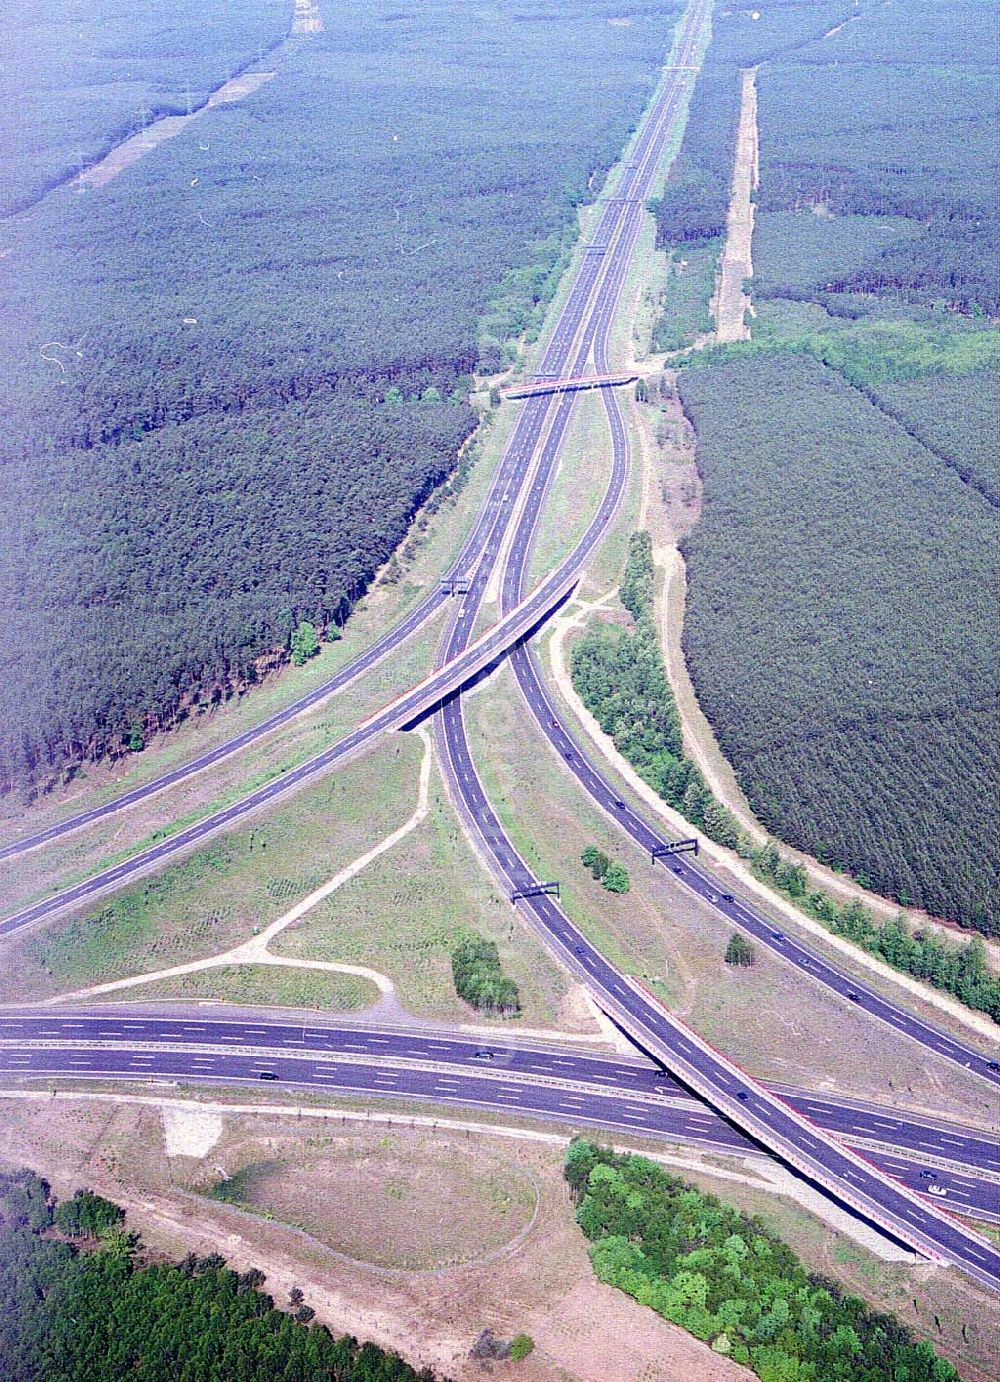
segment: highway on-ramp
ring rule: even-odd
[[[980,1280],[995,1284],[1000,1258],[993,1246],[844,1146],[774,1092],[752,1080],[661,1007],[650,995],[607,963],[550,897],[539,895],[521,903],[531,922],[632,1039],[732,1121],[850,1208],[931,1257],[955,1263]],[[448,635],[449,656],[433,675],[344,740],[252,795],[112,870],[1,922],[1,934],[119,883],[276,798],[387,729],[415,722],[493,663],[565,598],[591,550],[607,528],[618,501],[610,490],[584,540],[558,570],[474,643],[469,642],[489,575],[498,558],[528,470],[539,448],[532,444],[515,486],[499,494],[496,518],[483,545],[477,570]],[[617,195],[604,209],[609,238],[596,237],[582,266],[600,263],[565,348],[565,360],[577,361],[592,342],[597,368],[602,371],[610,326],[641,216],[641,204],[666,137],[666,117],[682,80],[675,76],[658,100],[656,117],[637,140],[637,158],[626,167]],[[486,800],[465,740],[460,701],[455,697],[443,704],[441,741],[452,788],[496,875],[513,891],[535,882]],[[573,398],[570,394],[559,398],[539,456],[536,476],[514,538],[512,560],[526,559],[541,500],[546,492]],[[627,474],[627,440],[619,407],[609,399],[616,476]],[[548,398],[529,402],[515,431],[537,407],[548,418]],[[90,1053],[83,1051],[64,1059],[82,1071]],[[502,1104],[506,1093],[494,1087],[494,1097]]]

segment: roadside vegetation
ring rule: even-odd
[[[132,1374],[154,1382],[173,1382],[182,1377],[197,1377],[200,1382],[283,1382],[435,1382],[431,1371],[416,1372],[398,1356],[346,1336],[336,1340],[323,1325],[307,1327],[315,1312],[293,1291],[288,1310],[280,1310],[262,1290],[266,1275],[255,1268],[240,1274],[228,1269],[221,1254],[198,1258],[192,1253],[179,1263],[145,1263],[139,1236],[120,1227],[121,1208],[86,1191],[55,1205],[45,1182],[29,1170],[0,1175],[0,1292],[7,1306],[0,1316],[0,1373],[11,1382],[57,1377],[68,1382],[106,1382]],[[50,1224],[63,1231],[66,1207],[82,1202],[88,1206],[87,1222],[74,1220],[70,1236],[84,1240],[84,1248],[48,1235]],[[26,1199],[32,1204],[30,1217],[22,1211]]]
[[[698,699],[754,813],[773,834],[889,898],[990,936],[1000,935],[996,739],[997,628],[992,593],[998,584],[996,415],[1000,399],[1000,335],[989,321],[1000,304],[995,194],[997,161],[989,6],[970,0],[852,8],[764,2],[752,12],[718,14],[688,129],[688,159],[701,169],[706,198],[717,184],[713,215],[679,184],[658,209],[660,242],[668,251],[701,253],[724,216],[734,144],[732,105],[739,67],[758,63],[760,182],[753,245],[753,340],[691,354],[680,362],[679,394],[697,434],[697,462],[704,485],[702,519],[682,543],[689,578],[683,649]],[[885,930],[836,907],[835,929],[985,1011],[996,1012],[994,985],[979,952]]]
[[[959,945],[924,927],[912,932],[901,916],[878,922],[860,902],[838,903],[821,889],[810,889],[804,868],[784,858],[773,840],[758,846],[741,828],[735,816],[717,801],[695,765],[684,753],[677,710],[664,665],[653,614],[654,567],[649,533],[641,532],[633,535],[619,596],[634,620],[632,629],[600,620],[592,621],[572,649],[572,673],[575,690],[618,749],[646,782],[670,805],[717,844],[736,850],[757,876],[835,934],[845,937],[901,972],[917,977],[1000,1022],[1000,980],[989,968],[980,938]],[[777,710],[762,715],[762,724],[773,732],[761,761],[776,753]],[[987,898],[992,880],[976,874],[978,856],[970,861],[969,877]],[[786,621],[792,608],[786,591],[775,596],[786,609]],[[767,397],[771,401],[781,393],[776,378]],[[837,698],[844,697],[845,676],[837,682]],[[732,393],[728,388],[719,395],[730,408]],[[984,839],[975,846],[989,850],[993,842]],[[746,617],[751,621],[760,613],[758,604]],[[739,450],[734,453],[734,466],[741,465]],[[729,620],[738,612],[732,599]],[[740,500],[740,507],[752,507],[751,500]],[[782,461],[781,482],[787,473]],[[734,644],[738,658],[741,643]]]
[[[861,1298],[845,1292],[836,1281],[807,1270],[791,1249],[758,1219],[744,1214],[634,1154],[617,1154],[584,1140],[574,1140],[567,1154],[565,1173],[577,1203],[577,1220],[590,1243],[589,1252],[596,1275],[712,1346],[714,1351],[752,1369],[765,1382],[883,1382],[889,1376],[915,1382],[959,1382],[955,1368],[892,1316],[871,1310]]]
[[[10,379],[3,412],[5,473],[0,598],[10,632],[0,655],[0,788],[31,789],[78,761],[118,753],[293,656],[292,635],[308,622],[320,638],[334,634],[404,536],[418,506],[446,481],[477,418],[468,401],[472,371],[502,369],[538,326],[577,231],[577,205],[594,197],[656,82],[679,2],[645,0],[626,25],[611,24],[606,4],[550,5],[510,17],[481,0],[461,8],[436,0],[396,23],[363,6],[350,6],[327,31],[287,47],[275,78],[241,105],[221,107],[97,192],[57,191],[8,228],[9,252],[0,263],[8,315],[0,363]]]

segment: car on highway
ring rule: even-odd
[[[485,1048],[477,1049],[474,1053],[474,1060],[491,1061],[494,1059],[494,1051]]]
[[[773,930],[771,933],[773,939],[780,941],[784,941],[785,937],[783,932],[777,930]]]
[[[860,995],[854,990],[848,990],[846,996],[851,1002],[860,1003],[861,1001]]]
[[[920,1171],[919,1175],[921,1179],[933,1180],[936,1179],[936,1172],[929,1169],[925,1169]]]
[[[938,1185],[930,1185],[928,1189],[927,1193],[933,1196],[940,1197],[947,1197],[948,1191],[946,1187]]]
[[[272,1071],[267,1070],[263,1070],[258,1073],[258,1077],[260,1080],[271,1081],[276,1081],[280,1078],[278,1074]]]

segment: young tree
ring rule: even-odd
[[[609,891],[619,894],[626,894],[630,889],[630,881],[626,868],[616,861],[609,864],[602,877],[603,886]]]
[[[749,967],[753,965],[755,960],[755,952],[749,941],[740,932],[733,932],[726,948],[724,959],[727,964],[744,967]]]
[[[315,626],[311,622],[302,620],[291,636],[291,649],[293,665],[300,666],[318,652],[319,644]]]

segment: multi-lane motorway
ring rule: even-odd
[[[1000,1254],[988,1240],[970,1232],[831,1136],[714,1050],[635,983],[609,964],[550,894],[527,895],[518,903],[528,921],[636,1044],[669,1069],[751,1137],[769,1147],[831,1195],[932,1258],[958,1264],[975,1277],[994,1286],[1000,1278]],[[460,697],[442,707],[438,738],[451,790],[493,873],[511,894],[522,894],[539,883],[515,848],[487,798],[467,741]],[[628,466],[628,437],[616,396],[604,391],[613,449],[613,476],[600,510],[579,547],[585,549],[602,535],[615,510]],[[527,505],[505,571],[504,600],[518,600],[538,512]],[[593,338],[594,362],[598,374],[609,371],[608,348],[613,310],[597,323]],[[648,196],[647,168],[640,159],[629,166],[620,192],[627,198]],[[449,629],[442,657],[449,662],[461,654],[473,622],[469,616]],[[474,615],[482,601],[482,590],[474,583],[463,603]],[[572,408],[572,394],[562,406]]]
[[[437,1031],[377,1028],[243,1016],[167,1015],[117,1010],[35,1011],[0,1016],[0,1073],[29,1077],[151,1080],[257,1086],[271,1074],[283,1085],[392,1099],[497,1110],[670,1139],[742,1153],[758,1150],[742,1134],[697,1100],[665,1072],[639,1057],[628,1059],[567,1047]],[[832,1096],[779,1087],[778,1092],[815,1123],[865,1151],[872,1161],[918,1191],[944,1199],[969,1216],[1000,1222],[1000,1147],[986,1134]]]
[[[512,891],[535,882],[487,800],[466,742],[458,690],[517,643],[565,598],[617,509],[628,472],[628,438],[618,400],[604,391],[612,441],[613,479],[581,544],[526,599],[521,596],[533,536],[574,404],[573,393],[529,400],[519,418],[488,502],[453,573],[468,580],[469,589],[449,626],[439,666],[431,676],[324,753],[140,855],[1,921],[0,935],[123,883],[340,762],[383,731],[413,723],[440,706],[439,742],[454,796],[498,879]],[[842,1143],[813,1114],[751,1079],[663,1009],[654,998],[608,964],[550,896],[521,902],[526,918],[635,1042],[755,1140],[764,1144],[841,1202],[933,1258],[958,1264],[979,1280],[994,1284],[1000,1275],[1000,1254],[988,1243],[898,1181],[899,1167],[868,1161]],[[608,373],[608,339],[641,220],[690,62],[702,7],[696,3],[689,12],[677,66],[655,100],[581,263],[538,372],[558,376],[583,372],[592,353],[597,372]],[[989,1079],[998,1075],[984,1058],[864,990],[800,946],[793,945],[743,904],[723,895],[705,872],[683,860],[678,878],[815,978],[866,1004],[876,1016]],[[53,1045],[3,1049],[7,1070],[58,1070],[136,1075],[147,1064],[153,1073],[196,1075],[199,1063],[205,1078],[259,1077],[251,1051],[184,1053]],[[555,748],[597,801],[646,848],[661,842],[580,753],[545,695],[526,655],[517,654],[518,677]],[[663,1101],[619,1094],[601,1111],[617,1126],[636,1125],[666,1110]],[[360,660],[368,666],[400,644],[444,598],[436,592]],[[473,642],[473,630],[498,560],[505,562],[501,621]],[[442,1097],[453,1077],[419,1070],[406,1097]],[[355,1063],[313,1059],[310,1078],[331,1085],[361,1077],[340,1070]],[[468,1077],[497,1107],[519,1098],[492,1075]],[[79,816],[8,848],[7,853],[36,845],[85,823]],[[243,735],[177,773],[196,771],[249,742]],[[371,1076],[370,1088],[380,1088],[403,1076],[384,1069]],[[133,795],[98,809],[102,816],[142,798]],[[337,677],[308,698],[309,705],[336,689]],[[267,1073],[287,1078],[305,1073],[301,1064]],[[161,779],[136,791],[147,796],[170,783]],[[564,1117],[572,1097],[563,1092],[555,1112]],[[339,674],[341,686],[361,667],[354,664]],[[277,718],[289,718],[305,707],[301,701]],[[533,1092],[522,1097],[543,1102],[548,1096]]]
[[[457,656],[332,746],[274,780],[130,858],[25,907],[0,921],[0,935],[8,934],[121,886],[268,805],[350,757],[385,732],[416,721],[502,656],[555,609],[570,592],[599,534],[576,549],[513,611],[471,643],[472,622],[514,516],[526,478],[540,450],[545,461],[554,465],[573,406],[573,396],[545,396],[529,400],[518,419],[485,508],[453,574],[456,579],[471,571],[473,598],[464,600],[457,620],[465,635]],[[540,362],[539,373],[562,376],[569,364],[586,359],[596,332],[614,313],[642,216],[641,201],[620,189],[616,197],[607,201]],[[675,73],[653,104],[636,142],[635,157],[651,175],[660,156],[685,73]],[[181,768],[125,796],[7,846],[8,855],[40,844],[137,802],[187,775]],[[436,594],[360,659],[367,666],[401,644],[433,610]],[[195,772],[260,736],[256,729],[208,754],[189,767]],[[545,489],[540,481],[530,492],[525,518],[533,528]],[[335,689],[332,682],[307,699],[310,705]],[[293,705],[273,720],[271,727],[298,712]],[[624,169],[625,182],[634,176],[638,163]],[[341,687],[352,672],[349,666],[339,675]]]

